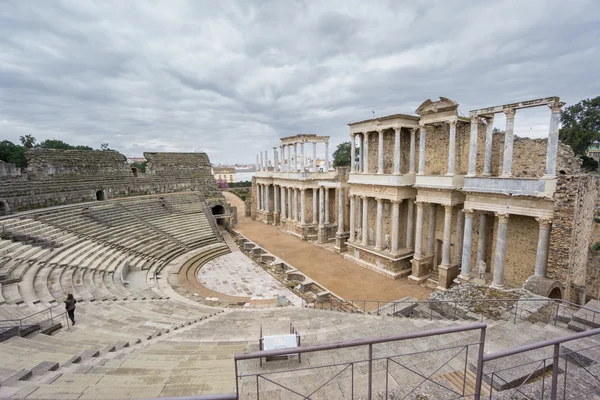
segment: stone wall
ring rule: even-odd
[[[206,153],[167,153],[145,152],[144,156],[148,161],[146,169],[147,173],[153,175],[165,175],[182,174],[203,175],[207,172],[211,174],[209,157]]]
[[[35,148],[27,151],[26,155],[28,166],[28,174],[30,180],[39,180],[59,176],[63,176],[67,177],[72,176],[78,177],[93,176],[111,176],[122,177],[131,175],[131,171],[127,164],[127,161],[125,156],[115,151],[100,151],[64,150]]]
[[[15,164],[11,163],[7,163],[3,161],[0,160],[0,180],[5,179],[12,179],[17,178],[21,176],[21,169],[16,167]]]

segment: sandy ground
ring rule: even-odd
[[[400,299],[407,296],[415,297],[420,300],[427,298],[431,291],[421,286],[414,284],[409,284],[407,278],[393,280],[371,271],[343,258],[342,256],[283,232],[276,227],[255,221],[244,216],[244,202],[233,193],[223,192],[228,202],[237,207],[238,211],[238,224],[235,229],[273,254],[279,257],[331,291],[347,300],[376,300],[391,301]]]

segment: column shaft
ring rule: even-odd
[[[301,145],[301,157],[300,166],[300,170],[303,171],[305,170],[305,164],[304,142],[302,142]]]
[[[478,131],[479,117],[473,116],[471,119],[470,131],[469,152],[469,156],[468,171],[467,176],[475,176],[476,174],[477,149]]]
[[[494,119],[493,115],[490,117],[486,118],[487,125],[486,130],[485,150],[484,163],[483,175],[490,175],[491,173],[492,148],[493,144],[493,137]]]
[[[300,207],[301,207],[300,211],[301,219],[301,224],[305,224],[306,223],[305,212],[305,193],[306,193],[305,189],[302,189],[301,192],[301,202]]]
[[[344,229],[344,193],[343,188],[340,187],[338,190],[338,207],[337,228],[337,233],[339,234],[343,233]]]
[[[363,168],[363,173],[369,173],[369,159],[368,161],[369,155],[369,132],[364,132],[364,139],[363,146],[364,144],[363,157],[363,163],[364,161]]]
[[[414,234],[413,230],[414,220],[414,205],[413,201],[409,198],[407,208],[408,208],[406,217],[407,219],[406,244],[405,248],[411,249],[413,248],[414,240]]]
[[[446,266],[450,266],[451,258],[451,238],[452,218],[452,214],[453,206],[449,206],[445,206],[444,230],[443,235],[442,258],[442,265]]]
[[[479,223],[478,244],[475,265],[477,269],[481,260],[485,260],[485,255],[487,239],[487,214],[483,212],[479,212]]]
[[[350,228],[349,226],[350,233],[349,240],[350,242],[354,242],[355,238],[355,217],[356,212],[355,207],[355,197],[354,195],[350,195],[350,209],[349,222]]]
[[[559,140],[560,116],[561,109],[564,103],[556,102],[549,105],[551,109],[551,114],[548,140],[547,145],[547,150],[546,165],[545,176],[550,177],[556,176],[556,164]]]
[[[265,201],[265,209],[267,213],[270,212],[270,200],[269,185],[265,185],[265,194],[266,192]]]
[[[420,175],[424,175],[425,163],[425,155],[426,133],[426,127],[421,125],[420,130],[420,138],[419,159],[419,169],[418,174]]]
[[[435,251],[435,244],[436,222],[436,218],[437,204],[433,203],[429,203],[429,217],[428,242],[428,246],[427,250],[429,255],[433,255]]]
[[[550,227],[551,221],[547,219],[536,218],[539,224],[538,244],[537,247],[535,269],[534,276],[545,277],[546,273],[546,268],[548,256],[548,249],[550,233]]]
[[[286,201],[286,190],[288,190],[284,187],[282,187],[280,188],[281,192],[281,214],[280,218],[282,219],[286,219],[287,218]]]
[[[325,224],[327,224],[330,222],[329,211],[329,188],[325,188]]]
[[[378,167],[377,174],[383,174],[384,170],[384,152],[383,148],[384,140],[384,131],[379,129],[378,134]]]
[[[414,203],[417,205],[416,221],[415,238],[415,245],[414,258],[421,259],[423,254],[422,253],[423,231],[424,219],[423,202],[418,201]]]
[[[329,144],[327,140],[325,143],[325,165],[324,172],[328,172],[330,167],[329,154]]]
[[[514,127],[515,109],[505,109],[506,119],[506,128],[505,132],[504,153],[503,158],[502,177],[512,177],[512,157],[513,153],[514,131]]]
[[[355,134],[351,134],[351,142],[350,140],[351,146],[351,168],[350,172],[353,173],[357,172],[356,171],[356,163],[355,146],[356,138]]]
[[[359,134],[359,145],[358,149],[359,153],[359,159],[357,168],[357,172],[362,173],[363,171],[363,156],[364,152],[363,151],[364,141],[363,134]]]
[[[298,189],[294,188],[293,189],[293,198],[294,216],[294,220],[297,221],[299,220],[298,215]]]
[[[401,174],[400,173],[401,159],[401,128],[396,128],[394,129],[395,133],[394,156],[394,169],[393,173],[397,175]]]
[[[312,189],[313,205],[313,216],[312,223],[316,225],[318,220],[317,221],[318,210],[317,212],[318,192],[318,188],[314,188]]]
[[[507,227],[509,215],[507,214],[497,214],[498,222],[494,267],[493,282],[491,286],[501,288],[504,286],[504,271],[506,252]]]
[[[377,203],[376,226],[376,239],[375,250],[382,250],[382,243],[383,213],[383,199],[377,198]]]
[[[399,222],[400,214],[399,210],[401,201],[394,200],[392,203],[392,217],[391,248],[391,252],[394,253],[398,252],[399,246]]]
[[[409,173],[414,175],[415,171],[416,148],[416,128],[411,128],[410,144],[409,165]]]
[[[313,157],[312,164],[313,172],[317,172],[317,143],[315,142],[313,142],[313,152],[312,159]]]
[[[319,226],[322,227],[324,226],[325,220],[324,198],[324,188],[320,186],[319,195]]]
[[[293,146],[294,151],[293,153],[292,170],[293,172],[297,172],[298,171],[297,154],[297,143],[294,143]]]
[[[287,195],[288,209],[287,211],[289,221],[294,219],[293,208],[293,197],[292,188],[288,188],[287,191]]]
[[[362,198],[362,207],[363,205],[362,212],[362,245],[367,246],[368,244],[368,197],[364,196]]]
[[[455,165],[456,133],[456,127],[457,121],[449,121],[449,141],[448,162],[447,175],[450,176],[454,175]]]
[[[454,263],[456,265],[460,264],[462,259],[463,244],[464,226],[464,213],[459,209],[457,213],[456,236],[455,242]]]
[[[460,275],[466,278],[470,277],[471,269],[471,253],[472,243],[473,221],[473,217],[474,211],[471,209],[464,209],[464,231],[463,246],[461,266],[461,270]]]
[[[275,185],[273,185],[274,199],[274,211],[275,213],[279,213],[279,187]]]

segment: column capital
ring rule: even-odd
[[[453,210],[454,206],[450,205],[444,205],[445,212],[447,213],[451,213]]]
[[[365,200],[369,198],[369,196],[363,195],[358,196],[363,200]]]
[[[540,226],[540,228],[547,229],[549,228],[552,223],[552,219],[548,218],[536,218],[536,220]]]
[[[465,217],[470,218],[474,217],[475,211],[474,209],[463,209],[463,211],[465,215]]]
[[[457,120],[451,120],[446,122],[448,123],[450,127],[456,127],[457,123]]]
[[[383,202],[384,200],[383,198],[377,197],[375,198],[378,204]]]
[[[368,136],[370,132],[371,131],[365,131],[361,133],[366,137],[364,138],[368,137]]]
[[[486,125],[487,124],[493,123],[494,119],[494,114],[490,114],[492,115],[486,115],[481,117],[486,121]]]
[[[503,111],[506,115],[506,117],[510,119],[510,118],[514,118],[516,113],[516,109],[512,108],[504,108]]]
[[[496,217],[498,218],[498,222],[501,224],[505,224],[507,223],[509,218],[509,214],[507,213],[495,213]]]
[[[415,200],[414,203],[415,205],[419,206],[423,206],[424,202],[423,201],[419,201]]]
[[[470,115],[470,120],[472,124],[479,124],[481,120],[481,118],[480,117],[476,115],[472,115],[471,117]]]
[[[564,102],[557,101],[555,102],[549,103],[548,105],[552,112],[553,113],[559,113],[561,112],[561,108],[567,103]]]
[[[410,131],[412,135],[416,134],[416,133],[418,129],[419,128],[413,127],[408,129],[410,130]]]
[[[393,204],[398,204],[398,205],[402,203],[403,201],[403,199],[393,199],[389,201]]]
[[[400,132],[402,128],[403,127],[395,127],[393,128],[395,132]]]
[[[381,134],[382,133],[383,133],[385,129],[378,129],[377,132]]]

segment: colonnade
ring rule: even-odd
[[[351,133],[351,160],[356,160],[356,148],[355,148],[357,137],[359,142],[358,150],[359,152],[358,156],[359,160],[358,163],[352,162],[351,173],[372,173],[369,169],[369,137],[371,133],[377,132],[378,136],[378,150],[377,174],[384,174],[384,135],[385,129],[381,129],[376,131],[368,131]],[[392,129],[394,130],[394,152],[393,175],[401,175],[401,127],[397,127]],[[409,173],[415,173],[415,160],[416,128],[409,128],[411,136],[410,143]]]
[[[273,167],[275,171],[286,172],[301,172],[311,168],[313,172],[317,172],[318,167],[317,162],[317,143],[325,143],[325,165],[323,169],[326,173],[330,169],[329,150],[329,144],[328,140],[324,140],[314,141],[307,140],[291,143],[282,144],[278,147],[273,147]],[[256,160],[256,171],[267,171],[269,167],[268,151],[257,153]],[[305,143],[312,143],[312,164],[307,163],[307,157],[305,157]]]

